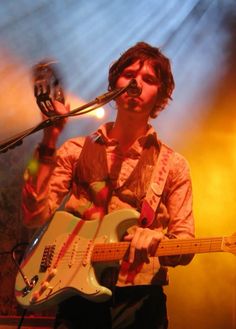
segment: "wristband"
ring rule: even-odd
[[[52,157],[55,153],[56,149],[55,148],[51,148],[44,144],[39,144],[38,148],[37,148],[39,156],[39,158],[46,157]]]

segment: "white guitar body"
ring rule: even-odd
[[[56,304],[68,297],[78,294],[90,300],[97,302],[105,301],[111,296],[112,292],[107,288],[99,284],[100,276],[103,270],[111,265],[119,265],[119,261],[122,260],[129,247],[129,242],[121,241],[126,230],[131,226],[137,223],[140,214],[136,211],[132,209],[123,209],[106,215],[102,220],[84,221],[66,212],[57,212],[49,224],[42,229],[33,240],[25,255],[16,278],[15,289],[16,298],[19,304],[25,308],[37,309]],[[155,256],[165,256],[226,251],[236,254],[236,233],[231,236],[225,237],[220,237],[189,239],[165,239],[161,240],[156,251]]]
[[[99,273],[103,268],[107,267],[107,263],[99,263],[99,267],[96,273],[91,260],[94,243],[110,243],[120,241],[127,228],[136,223],[139,213],[132,209],[125,209],[107,215],[100,221],[95,220],[89,221],[84,221],[66,212],[61,211],[56,213],[54,217],[47,227],[33,241],[24,258],[20,267],[22,272],[30,283],[30,289],[20,273],[17,274],[15,286],[15,293],[18,303],[25,308],[36,309],[41,309],[44,303],[48,306],[56,304],[70,296],[79,294],[87,298],[98,302],[107,300],[111,295],[111,291],[107,288],[99,284]],[[74,233],[78,231],[78,235]]]

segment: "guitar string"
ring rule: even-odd
[[[176,254],[179,254],[181,252],[186,252],[187,248],[188,253],[195,252],[197,248],[197,252],[206,252],[212,249],[221,246],[222,241],[222,237],[217,238],[201,238],[196,241],[198,242],[181,239],[177,241],[175,240],[168,240],[168,245],[163,240],[163,245],[159,251],[161,255],[162,252],[167,253],[171,251],[173,255],[173,249],[179,248],[176,250]],[[102,257],[104,257],[104,253],[107,251],[110,257],[115,253],[122,254],[128,249],[129,243],[123,242],[117,242],[113,243],[100,243],[94,246],[91,255],[93,260],[93,254],[96,261],[97,260]],[[86,250],[79,250],[73,251],[73,246],[71,250],[67,250],[60,262],[77,261],[81,258],[81,261],[85,256]],[[58,257],[60,253],[60,250],[54,253],[53,257]],[[79,245],[77,245],[76,249],[79,249]],[[208,247],[206,250],[206,246]]]
[[[217,238],[217,240],[212,241],[211,239],[207,240],[202,239],[201,241],[195,242],[190,242],[182,240],[176,241],[176,240],[170,243],[170,240],[168,240],[168,244],[162,243],[164,244],[159,247],[160,249],[169,250],[167,251],[172,250],[172,252],[174,248],[186,249],[191,248],[197,249],[195,248],[206,248],[207,245],[210,249],[213,246],[217,247],[221,242],[222,244],[222,238]],[[93,253],[95,252],[102,251],[99,249],[102,249],[119,252],[120,251],[126,250],[128,248],[129,244],[125,242],[119,242],[115,243],[99,243],[94,246]],[[82,254],[82,255],[87,251],[85,250],[76,250],[78,251],[68,250],[65,255],[73,253],[73,252],[78,255],[78,254]],[[61,252],[59,251],[53,255],[57,255]],[[79,249],[79,246],[76,248]],[[182,242],[184,241],[185,243]]]

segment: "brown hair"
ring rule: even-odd
[[[158,92],[156,105],[150,114],[150,117],[155,118],[158,112],[164,109],[171,98],[171,95],[175,86],[174,80],[172,75],[170,62],[168,58],[162,54],[159,48],[150,45],[144,42],[139,42],[134,46],[130,48],[122,54],[120,58],[112,64],[109,70],[108,83],[108,89],[111,90],[115,89],[117,80],[125,68],[129,66],[140,59],[142,64],[145,60],[149,60],[159,80],[160,86]]]

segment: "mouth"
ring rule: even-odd
[[[142,88],[140,88],[137,84],[136,80],[134,79],[133,79],[130,84],[128,89],[127,90],[127,94],[132,97],[138,97],[140,96],[142,92]]]
[[[135,106],[140,104],[141,100],[140,101],[139,97],[133,97],[129,96],[127,100],[127,101],[130,107],[131,106]]]
[[[139,94],[134,91],[135,92],[130,92],[125,94],[125,97],[128,99],[133,99],[141,101],[143,99],[139,96],[141,95]]]
[[[139,98],[139,97],[141,94],[140,90],[139,90],[136,88],[128,90],[127,95],[128,93],[128,96],[132,97]]]

